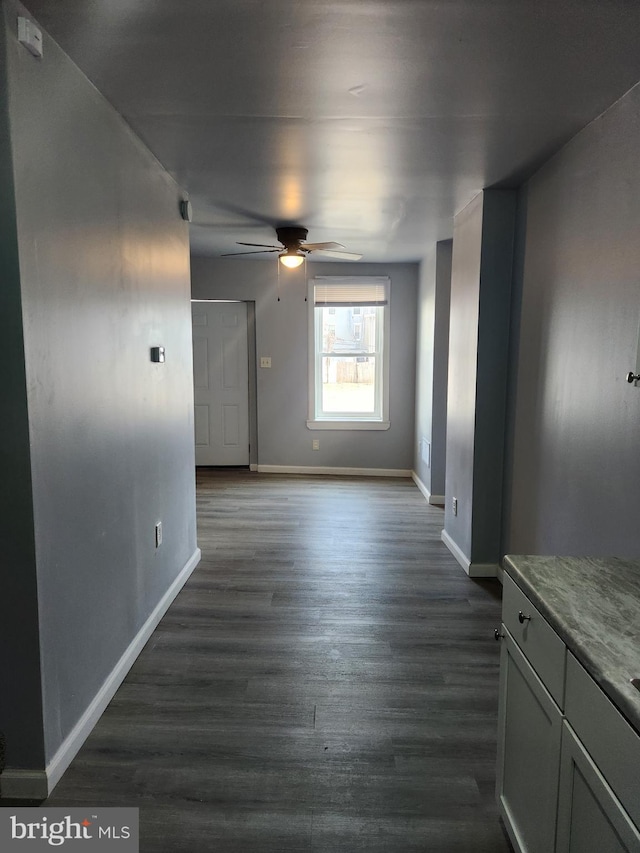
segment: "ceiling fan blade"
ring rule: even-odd
[[[364,256],[361,254],[344,251],[338,251],[330,249],[320,249],[318,250],[313,250],[313,254],[314,254],[346,260],[351,260],[355,261],[360,259]]]
[[[264,226],[259,223],[243,223],[237,222],[225,223],[218,220],[215,220],[210,217],[206,218],[199,218],[198,214],[194,214],[194,220],[190,223],[191,227],[222,230],[232,231],[242,229],[243,231],[252,230],[260,230],[264,231]],[[197,222],[195,217],[198,217]]]
[[[225,257],[256,254],[269,253],[277,252],[280,253],[283,249],[263,249],[261,250],[248,252],[244,252],[226,253],[219,256],[221,257]]]
[[[258,212],[233,204],[222,201],[217,201],[212,204],[217,208],[232,213],[240,215],[255,222],[275,228],[277,224],[276,220],[267,217]]]
[[[238,245],[248,246],[261,247],[282,251],[284,249],[273,244],[256,244],[236,241]]]
[[[311,251],[320,250],[344,250],[346,247],[336,242],[321,242],[319,243],[303,243],[301,248],[306,249]]]

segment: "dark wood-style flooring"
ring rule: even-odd
[[[243,471],[200,470],[198,474],[199,542],[204,558],[150,640],[98,724],[46,805],[139,806],[142,853],[352,853],[506,853],[509,849],[494,803],[499,648],[492,631],[499,622],[500,587],[497,581],[470,581],[440,541],[443,512],[428,505],[410,480],[259,475]]]

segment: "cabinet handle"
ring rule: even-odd
[[[531,620],[531,616],[530,615],[526,615],[521,611],[519,611],[518,616],[518,617],[520,624],[522,624],[526,621],[530,621]]]
[[[496,641],[500,641],[499,640],[504,638],[505,635],[501,633],[500,632],[498,628],[497,627],[494,631],[494,637]]]

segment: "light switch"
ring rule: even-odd
[[[43,44],[42,33],[31,20],[23,17],[18,17],[18,39],[34,57],[41,58],[43,55]]]
[[[260,360],[260,367],[263,368],[271,368],[271,357],[261,357]]]

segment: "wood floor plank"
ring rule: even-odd
[[[403,479],[261,475],[242,470],[199,470],[197,504],[202,562],[165,616],[90,737],[47,802],[51,805],[124,805],[140,807],[142,853],[329,853],[471,853],[506,853],[510,850],[493,801],[496,740],[499,648],[491,636],[500,616],[500,584],[468,579],[440,540],[443,510],[429,506],[411,481]]]

